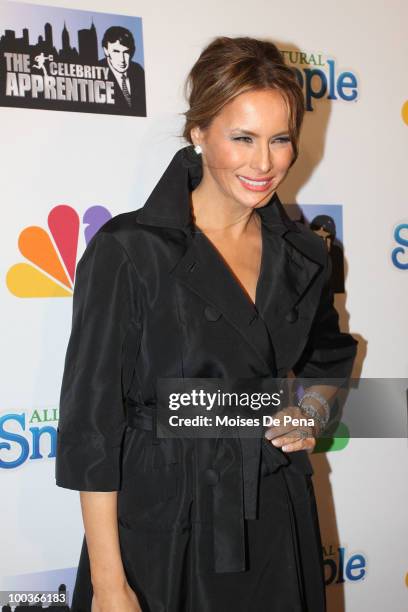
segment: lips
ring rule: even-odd
[[[273,178],[269,179],[250,179],[249,177],[245,177],[239,174],[237,178],[238,178],[243,186],[247,189],[253,191],[265,191],[269,189],[272,183]]]

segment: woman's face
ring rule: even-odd
[[[191,135],[195,145],[200,144],[202,148],[203,164],[203,174],[202,187],[210,188],[213,193],[242,206],[253,208],[266,204],[288,172],[293,156],[293,149],[288,132],[288,111],[282,96],[277,90],[265,89],[242,93],[225,106],[206,129],[193,128]]]

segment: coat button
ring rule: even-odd
[[[297,321],[298,317],[298,310],[294,307],[286,314],[285,318],[289,323],[293,323]]]
[[[206,483],[210,485],[216,485],[219,479],[219,473],[215,470],[210,468],[206,470],[205,470],[204,474]]]
[[[217,309],[211,306],[206,306],[204,310],[204,314],[207,320],[211,321],[215,321],[219,319],[222,313]]]

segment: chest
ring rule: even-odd
[[[258,282],[260,277],[262,265],[262,240],[261,233],[257,232],[241,238],[237,240],[229,238],[214,236],[205,236],[206,245],[209,249],[213,249],[216,255],[219,259],[219,264],[225,267],[238,284],[245,295],[255,305]]]

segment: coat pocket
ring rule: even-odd
[[[159,444],[151,445],[145,449],[145,454],[147,470],[146,472],[149,476],[154,492],[153,496],[157,502],[165,502],[171,499],[177,495],[179,482],[180,470],[180,463],[176,455],[174,444],[174,440],[161,440]]]
[[[177,515],[177,508],[180,495],[183,474],[182,467],[175,444],[176,440],[160,440],[160,444],[152,444],[152,434],[148,431],[129,429],[126,450],[126,457],[123,467],[123,485],[118,497],[118,513],[129,525],[144,523],[148,525],[159,523],[171,525]]]

